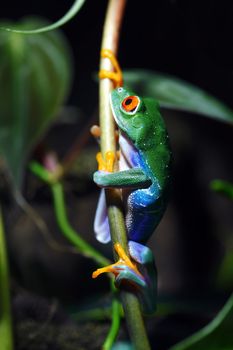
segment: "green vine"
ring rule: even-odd
[[[7,253],[5,241],[5,237],[3,221],[2,212],[0,207],[0,296],[1,294],[0,301],[0,344],[1,349],[8,350],[13,350],[14,346],[13,345],[13,338],[11,313],[10,296],[9,277],[9,273]]]
[[[150,347],[139,302],[136,296],[134,294],[121,290],[121,298],[130,335],[135,350],[149,350]],[[101,151],[103,156],[109,151],[116,152],[114,123],[109,102],[109,94],[113,87],[113,82],[109,79],[102,79],[99,86],[100,108],[101,145]],[[111,234],[112,244],[119,242],[128,255],[128,244],[125,223],[122,206],[121,195],[120,190],[109,189],[105,191],[106,195],[107,208]],[[126,2],[125,0],[109,0],[104,26],[101,49],[109,49],[116,57],[120,30]],[[101,59],[100,66],[100,70],[112,70],[111,64],[108,59]]]
[[[12,28],[1,27],[0,29],[11,32],[23,34],[38,34],[46,32],[51,31],[60,27],[72,19],[79,11],[84,4],[85,2],[85,0],[76,0],[72,6],[69,10],[62,18],[55,22],[50,25],[36,29],[32,30],[20,30]]]
[[[60,171],[56,172],[51,172],[46,169],[40,164],[32,161],[29,166],[32,172],[36,175],[43,181],[47,183],[50,188],[53,198],[54,209],[57,222],[60,229],[63,234],[78,250],[84,257],[90,258],[100,267],[110,264],[110,261],[101,254],[83,239],[72,227],[69,222],[66,209],[64,191],[62,183],[58,180]],[[103,350],[110,350],[115,340],[119,330],[120,325],[121,311],[121,306],[118,300],[117,295],[118,293],[115,287],[112,278],[110,281],[110,286],[113,294],[113,298],[111,311],[111,315],[112,323],[103,346]],[[57,168],[60,170],[59,165]]]

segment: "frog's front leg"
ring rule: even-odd
[[[156,304],[157,276],[152,252],[149,248],[138,243],[137,242],[129,241],[129,252],[132,259],[128,257],[119,243],[115,243],[114,247],[120,259],[115,263],[106,267],[98,269],[93,273],[92,277],[95,278],[104,273],[109,272],[115,274],[115,285],[118,287],[122,286],[137,294],[141,302],[143,311],[146,315],[155,312]]]
[[[144,188],[150,187],[151,181],[144,173],[140,168],[134,168],[129,170],[112,173],[103,170],[95,172],[94,176],[94,180],[100,187],[105,188]],[[103,189],[102,188],[98,203],[94,223],[94,231],[98,240],[103,243],[108,243],[110,240],[110,233],[105,196]],[[108,162],[105,161],[102,163],[103,160],[101,155],[98,155],[99,164],[99,168],[103,169],[112,167],[112,162],[111,158]]]
[[[112,173],[108,173],[104,171],[98,171],[94,173],[93,179],[96,184],[101,187],[106,188],[123,188],[121,189],[128,188],[147,188],[152,184],[151,180],[147,175],[141,168],[135,168],[137,167],[130,169]],[[100,165],[99,169],[102,170],[102,168]]]

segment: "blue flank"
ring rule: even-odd
[[[146,242],[152,234],[155,229],[159,223],[165,209],[165,206],[162,200],[162,193],[158,181],[152,173],[149,166],[146,163],[143,158],[142,152],[138,151],[137,164],[150,178],[152,182],[151,187],[144,189],[140,189],[132,191],[128,196],[127,203],[128,208],[126,218],[126,223],[128,234],[129,239],[138,242]]]

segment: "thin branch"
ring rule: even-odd
[[[69,222],[67,215],[64,197],[64,193],[62,184],[60,182],[56,182],[49,185],[53,195],[54,206],[57,222],[61,230],[64,235],[83,255],[92,259],[96,262],[98,266],[102,266],[108,263],[108,259],[103,256],[96,249],[90,245],[83,239],[81,237],[72,227]]]
[[[139,303],[135,295],[125,291],[121,291],[121,297],[125,315],[132,343],[133,343],[135,350],[149,350],[150,348]],[[115,136],[115,129],[109,101],[109,96],[110,92],[113,88],[113,85],[110,79],[102,79],[100,82],[100,116],[101,138],[101,152],[104,157],[107,151],[116,151]],[[106,190],[106,196],[112,243],[119,242],[128,254],[128,244],[121,199],[121,194],[119,190],[114,190]],[[106,15],[102,43],[101,47],[112,51],[116,57],[118,45],[120,29],[122,21],[126,0],[109,0],[109,3]],[[100,66],[100,70],[111,70],[111,64],[108,59],[101,59]]]
[[[64,192],[62,184],[57,178],[56,173],[50,172],[38,163],[34,162],[30,162],[30,169],[39,177],[48,184],[52,193],[53,197],[54,209],[56,217],[57,222],[63,234],[78,250],[84,256],[92,259],[101,267],[110,264],[110,261],[101,254],[93,247],[90,245],[83,239],[80,236],[73,228],[70,224],[67,215],[66,207],[65,203]],[[110,287],[112,291],[113,295],[111,319],[112,319],[112,324],[105,341],[103,346],[103,350],[110,350],[115,340],[119,330],[121,314],[121,306],[117,298],[117,291],[113,283],[112,278],[110,281]],[[55,166],[55,169],[60,167],[59,166]]]
[[[67,215],[63,187],[61,182],[59,182],[52,172],[50,172],[37,162],[30,162],[30,170],[46,183],[49,185],[51,191],[53,196],[54,208],[55,213],[57,222],[63,234],[78,250],[82,255],[92,259],[101,267],[107,264],[109,264],[109,260],[106,258],[93,247],[84,240],[73,228],[70,224]]]
[[[0,338],[1,348],[8,350],[13,350],[13,337],[12,328],[11,309],[10,300],[9,279],[9,274],[8,261],[5,240],[5,234],[4,230],[2,212],[0,207]]]
[[[66,174],[72,167],[85,146],[88,142],[90,138],[90,130],[94,123],[96,123],[96,117],[97,116],[93,115],[88,122],[81,131],[69,150],[62,160],[60,164],[60,167],[61,171],[58,178],[59,179],[63,178]]]
[[[113,298],[112,305],[111,316],[112,322],[111,327],[105,341],[103,345],[103,350],[108,350],[112,349],[112,347],[118,334],[120,326],[121,312],[121,305],[117,298],[116,294]]]

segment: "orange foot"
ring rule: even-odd
[[[121,70],[118,62],[115,56],[111,50],[106,49],[102,49],[101,52],[101,57],[110,59],[111,62],[115,71],[100,70],[99,74],[99,78],[102,79],[108,78],[112,80],[114,83],[115,87],[119,87],[123,85],[122,71]]]
[[[105,159],[103,159],[101,152],[98,152],[96,156],[96,157],[98,164],[98,170],[102,171],[113,172],[114,163],[115,159],[115,153],[111,151],[107,151],[109,152],[106,152]]]
[[[132,262],[131,260],[126,254],[123,248],[120,243],[115,243],[114,248],[117,253],[119,257],[119,260],[115,263],[102,268],[100,268],[93,272],[92,277],[93,278],[97,278],[100,274],[105,273],[112,273],[117,277],[119,276],[118,275],[124,271],[130,270],[132,275],[132,273],[140,279],[144,279],[142,275],[139,271],[137,267],[136,263]]]
[[[101,130],[99,126],[98,125],[94,125],[90,128],[90,132],[92,135],[93,136],[97,139],[98,138],[100,138],[101,134]]]
[[[97,139],[100,138],[101,134],[101,130],[100,126],[96,125],[93,125],[90,129],[90,131],[91,135]],[[115,130],[115,137],[117,143],[119,139],[119,131],[117,130]]]

